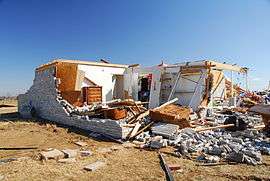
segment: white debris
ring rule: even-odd
[[[92,163],[84,167],[85,170],[90,171],[94,171],[101,168],[102,166],[103,168],[106,164],[106,163],[102,161],[99,161]]]

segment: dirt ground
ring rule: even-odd
[[[0,180],[94,180],[166,180],[162,169],[159,162],[158,153],[155,151],[142,150],[137,148],[125,148],[109,153],[99,153],[96,149],[105,148],[121,144],[105,141],[95,140],[86,136],[86,132],[81,132],[47,123],[43,123],[33,120],[24,120],[13,118],[0,118],[0,159],[11,158],[21,158],[18,160],[0,165]],[[181,169],[173,173],[175,180],[266,180],[270,180],[270,156],[264,156],[264,164],[257,166],[251,166],[243,164],[212,166],[198,166],[196,162],[186,159],[178,158],[168,154],[165,157],[168,164],[181,164]],[[93,155],[88,157],[78,158],[76,163],[66,164],[60,163],[55,160],[42,161],[38,159],[38,154],[42,150],[47,148],[66,149],[84,149],[92,151]],[[101,160],[106,162],[106,166],[93,172],[83,170],[83,167],[97,160]],[[2,148],[14,148],[17,147],[37,147],[37,149],[29,150],[5,150]],[[0,110],[0,114],[8,113],[16,111],[16,107],[2,108]],[[79,140],[87,142],[88,146],[84,148],[75,145],[74,142]],[[160,151],[171,151],[170,148]]]

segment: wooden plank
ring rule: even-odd
[[[142,133],[144,131],[150,127],[154,124],[154,121],[151,122],[145,126],[145,127],[140,130],[132,137],[129,138],[131,139]]]
[[[200,128],[195,129],[196,132],[200,132],[204,131],[217,129],[222,128],[234,127],[236,125],[232,124],[228,124],[226,125],[221,125],[212,127]]]
[[[228,70],[242,73],[246,73],[248,69],[246,68],[241,67],[236,65],[226,64],[213,61],[207,61],[209,65],[210,64],[211,64],[215,66],[214,68],[216,69],[223,70]]]
[[[159,152],[158,155],[159,153],[160,162],[162,167],[164,171],[166,176],[166,180],[169,181],[174,181],[174,179],[170,169],[167,164],[162,154]]]
[[[138,121],[135,125],[135,126],[132,131],[129,137],[132,138],[136,135],[138,131],[141,126],[141,125]]]

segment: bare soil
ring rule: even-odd
[[[9,119],[0,119],[0,159],[11,158],[21,158],[20,160],[2,164],[0,166],[0,179],[7,180],[94,180],[160,180],[166,180],[164,173],[160,165],[157,151],[149,151],[136,148],[126,148],[108,153],[102,153],[97,152],[97,148],[106,148],[120,144],[111,142],[96,140],[87,136],[87,133],[54,125],[49,123],[40,122],[33,120]],[[173,172],[175,180],[266,180],[270,180],[270,156],[264,156],[264,164],[257,166],[251,166],[243,164],[225,165],[207,167],[203,166],[197,166],[197,162],[191,160],[178,158],[168,154],[164,157],[169,164],[181,164],[181,170]],[[73,143],[78,140],[85,141],[88,145],[85,149],[94,152],[91,157],[78,158],[76,163],[69,164],[59,163],[55,160],[43,161],[39,160],[38,154],[41,150],[49,148],[63,149],[67,148],[72,149],[83,149]],[[102,160],[106,162],[106,166],[97,171],[91,172],[83,170],[83,167],[97,160]],[[2,148],[15,148],[18,147],[36,147],[39,149],[27,150],[3,150]],[[17,110],[5,110],[8,108],[0,108],[0,114],[9,113]],[[171,152],[172,148],[167,148],[160,151]],[[14,109],[12,106],[10,109]]]

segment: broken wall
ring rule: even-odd
[[[178,102],[177,103],[184,106],[190,106],[194,109],[196,109],[200,104],[205,93],[206,79],[206,69],[198,69],[189,71],[191,70],[182,71],[173,95],[173,98],[177,97],[178,98]],[[166,68],[165,66],[165,70],[162,75],[161,82],[160,100],[162,104],[163,103],[167,102],[170,94],[177,79],[177,76],[179,72],[180,67]]]
[[[77,127],[82,129],[92,131],[111,136],[115,138],[124,138],[128,134],[128,130],[122,128],[120,122],[108,119],[101,119],[95,118],[87,120],[79,116],[71,116],[68,111],[64,108],[62,103],[65,101],[61,97],[57,88],[58,85],[57,80],[55,77],[55,66],[53,66],[48,68],[41,71],[36,71],[35,78],[31,87],[26,93],[18,96],[18,110],[20,114],[23,118],[27,118],[31,117],[30,108],[34,107],[38,116],[44,119],[49,120],[66,125],[71,126]]]

